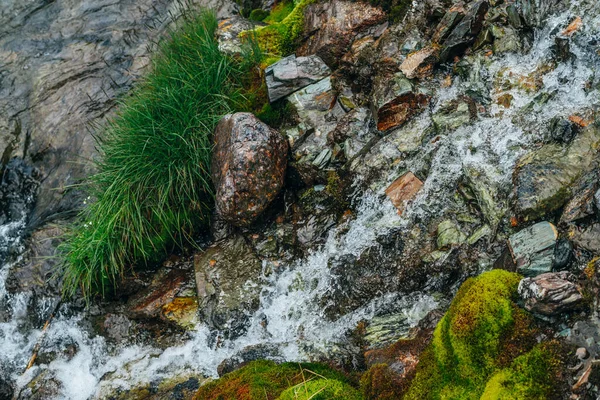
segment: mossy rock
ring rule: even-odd
[[[532,326],[532,317],[516,305],[515,300],[520,276],[503,270],[494,270],[466,281],[459,290],[448,311],[436,328],[432,342],[422,355],[415,377],[404,399],[489,399],[493,398],[530,399],[544,398],[552,388],[548,382],[552,382],[551,376],[559,370],[560,363],[554,353],[544,346],[534,347],[536,330]],[[491,392],[497,397],[489,397]]]
[[[300,383],[300,384],[287,389],[280,395],[279,400],[362,400],[363,398],[358,391],[348,384],[337,380],[327,379],[316,379]]]
[[[254,37],[257,41],[262,50],[271,55],[283,56],[293,53],[303,30],[304,16],[304,11],[307,6],[315,2],[315,0],[297,0],[293,2],[293,8],[290,7],[289,3],[281,3],[280,8],[275,8],[271,14],[263,20],[270,25],[259,27],[253,31],[242,32],[241,37]]]
[[[252,21],[262,21],[269,16],[269,12],[261,9],[253,9],[248,18]]]
[[[289,363],[277,364],[271,361],[262,360],[249,363],[245,366],[201,387],[194,398],[198,400],[252,400],[256,399],[275,400],[287,389],[294,387],[317,377],[322,380],[340,383],[344,385],[348,384],[346,377],[342,374],[320,364],[310,363]],[[330,389],[334,391],[338,384],[332,384]]]

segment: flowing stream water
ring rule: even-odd
[[[317,300],[330,289],[331,277],[328,261],[347,254],[360,255],[363,250],[376,244],[376,238],[398,228],[408,227],[415,218],[423,219],[443,213],[447,207],[465,168],[472,167],[483,171],[501,188],[510,188],[511,175],[518,157],[543,139],[540,131],[555,115],[564,117],[600,105],[599,80],[593,69],[600,71],[600,14],[594,1],[573,1],[568,10],[549,17],[544,26],[535,31],[532,48],[524,54],[511,53],[492,57],[480,65],[476,83],[496,88],[498,79],[516,80],[538,73],[542,83],[540,91],[529,91],[515,85],[498,92],[491,91],[492,103],[489,113],[472,124],[464,126],[425,146],[422,153],[407,161],[409,167],[418,168],[424,161],[425,154],[433,154],[429,175],[423,189],[401,218],[382,192],[365,191],[356,197],[356,216],[343,228],[333,228],[324,244],[315,249],[305,258],[292,263],[270,275],[261,297],[261,306],[252,318],[247,333],[216,348],[211,343],[209,329],[200,323],[183,344],[163,349],[140,345],[112,346],[104,337],[90,333],[84,312],[71,312],[69,304],[63,304],[46,333],[49,343],[67,340],[77,344],[78,351],[72,358],[58,357],[48,365],[35,366],[22,375],[34,347],[40,338],[41,330],[31,328],[26,321],[32,312],[45,319],[53,308],[53,300],[38,302],[37,310],[30,309],[28,295],[24,293],[9,294],[4,285],[11,267],[19,258],[6,256],[0,268],[0,303],[9,317],[0,320],[0,371],[23,387],[44,368],[61,384],[58,397],[68,399],[86,399],[100,396],[110,388],[124,388],[172,375],[177,371],[215,376],[217,365],[249,345],[268,344],[276,347],[283,358],[291,361],[308,359],[314,354],[326,352],[340,341],[347,330],[355,327],[358,321],[372,317],[382,306],[391,306],[403,315],[406,331],[439,304],[431,293],[415,293],[405,296],[392,293],[364,304],[360,309],[332,322],[326,318]],[[554,37],[578,14],[583,18],[583,27],[571,41],[572,59],[542,73],[539,68],[553,60]],[[9,246],[16,255],[22,250],[21,237],[27,222],[27,214],[0,224],[0,254],[6,254]],[[437,90],[435,112],[444,102],[473,89],[474,81],[456,79],[450,87]],[[496,104],[496,99],[503,94],[513,95],[511,107],[506,109]],[[318,285],[300,288],[295,284],[298,276],[312,278]],[[396,177],[391,171],[389,176],[382,176],[380,180],[388,182]],[[552,95],[544,101],[538,100],[541,92]],[[428,113],[418,117],[424,120],[432,116]],[[266,327],[261,323],[266,318]]]

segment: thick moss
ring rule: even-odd
[[[369,368],[369,370],[362,375],[360,382],[361,391],[365,399],[382,400],[396,400],[403,391],[402,381],[397,378],[397,373],[390,368],[388,364],[380,363],[381,364],[376,364]]]
[[[327,380],[336,381],[347,384],[345,376],[321,364],[307,363],[300,364],[292,363],[277,364],[271,361],[253,361],[242,368],[225,375],[221,378],[211,382],[201,387],[196,394],[195,399],[200,400],[252,400],[256,399],[275,400],[287,389],[300,384],[312,378],[317,377]]]
[[[284,3],[281,10],[276,8],[269,17],[265,18],[265,22],[270,23],[269,25],[257,28],[255,31],[242,33],[243,36],[255,36],[261,49],[267,53],[279,56],[290,54],[294,51],[303,28],[304,16],[304,11],[307,6],[316,0],[295,0],[293,9],[289,10],[289,6]]]
[[[284,391],[279,398],[279,400],[361,400],[363,399],[359,392],[351,386],[338,380],[326,379],[317,379],[299,383],[301,384],[289,388]]]
[[[497,397],[488,397],[482,393],[498,393],[499,399],[542,398],[550,389],[547,377],[555,371],[556,364],[554,354],[544,347],[533,348],[535,330],[531,328],[531,317],[514,303],[520,276],[503,270],[494,270],[466,281],[461,287],[448,311],[436,328],[432,342],[422,355],[416,374],[405,399],[488,399]],[[499,391],[509,383],[508,391]],[[511,397],[522,394],[526,397]]]

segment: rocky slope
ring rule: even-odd
[[[218,205],[209,236],[199,239],[203,252],[179,254],[126,280],[115,298],[96,302],[86,309],[76,302],[58,302],[56,284],[46,283],[53,261],[42,257],[53,252],[65,218],[83,201],[68,186],[91,172],[87,159],[95,156],[92,132],[110,113],[143,70],[151,43],[183,5],[174,1],[56,1],[1,4],[0,9],[1,88],[0,147],[3,172],[0,201],[9,211],[0,213],[0,265],[0,350],[9,356],[0,362],[0,397],[35,398],[147,398],[174,395],[190,399],[206,378],[228,373],[253,360],[324,361],[347,372],[363,374],[360,396],[373,399],[446,395],[452,398],[544,398],[594,399],[600,389],[596,368],[600,339],[597,311],[600,222],[600,131],[596,110],[600,102],[600,7],[592,0],[422,1],[388,14],[376,4],[338,0],[301,4],[303,17],[297,51],[267,67],[263,74],[272,106],[286,109],[286,121],[270,128],[247,113],[226,117],[217,129],[213,173]],[[219,10],[221,49],[234,55],[239,49],[239,33],[252,27],[232,3],[203,3]],[[198,391],[196,396],[215,396],[232,377],[246,376],[243,369]],[[525,385],[522,378],[556,380],[561,385]],[[527,366],[537,363],[551,365],[541,374]],[[494,272],[463,282],[492,268],[518,273]],[[31,353],[38,356],[24,375]],[[23,243],[26,224],[32,231]],[[268,3],[250,5],[272,10]],[[436,362],[448,371],[440,375]]]

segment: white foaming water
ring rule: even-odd
[[[375,243],[376,238],[394,228],[408,224],[413,217],[425,218],[443,213],[466,166],[481,170],[500,187],[508,185],[516,160],[533,144],[540,140],[544,124],[553,117],[570,115],[598,105],[600,98],[599,89],[587,90],[585,85],[594,79],[594,65],[598,65],[599,57],[585,41],[600,34],[600,16],[590,12],[596,5],[591,1],[573,1],[569,11],[550,18],[544,28],[536,32],[533,47],[527,55],[509,54],[489,59],[483,65],[484,82],[492,88],[490,114],[427,145],[423,153],[434,152],[429,175],[421,192],[402,218],[381,194],[365,193],[360,200],[355,218],[345,226],[331,231],[325,244],[312,252],[304,259],[290,265],[279,267],[278,272],[269,274],[261,299],[261,308],[252,316],[249,330],[240,338],[222,343],[218,348],[210,345],[211,334],[206,326],[198,325],[184,344],[161,350],[139,344],[114,348],[101,336],[91,336],[85,328],[85,315],[57,316],[46,333],[46,339],[69,339],[79,349],[71,360],[60,356],[48,365],[32,367],[25,375],[20,376],[42,332],[22,327],[28,301],[26,295],[7,296],[4,284],[10,265],[0,267],[0,304],[3,300],[11,304],[10,320],[0,323],[0,365],[9,369],[21,388],[40,372],[45,372],[62,385],[58,398],[81,399],[100,397],[112,388],[129,388],[133,385],[153,381],[179,373],[185,374],[196,373],[214,377],[219,363],[248,346],[260,344],[274,345],[285,359],[292,361],[308,359],[335,346],[360,320],[372,317],[380,308],[392,304],[405,315],[407,329],[438,305],[432,296],[420,292],[402,297],[396,294],[389,294],[368,303],[358,310],[333,321],[325,317],[319,299],[330,290],[331,279],[328,263],[341,255],[352,254],[358,256],[362,251]],[[503,77],[512,81],[528,76],[549,61],[555,33],[576,15],[583,16],[584,25],[571,44],[575,59],[539,74],[542,90],[531,93],[516,84],[503,91],[493,92],[494,81]],[[440,100],[437,106],[465,92],[468,83],[457,80],[450,88],[440,89],[435,97]],[[508,109],[495,105],[498,97],[506,94],[512,95],[512,106]],[[543,104],[528,106],[541,91],[553,95]],[[424,161],[418,156],[408,162],[420,166]],[[382,181],[394,178],[382,175]],[[0,226],[0,234],[8,229]]]

